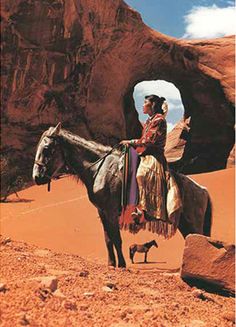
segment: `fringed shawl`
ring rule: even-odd
[[[120,227],[133,233],[137,233],[140,229],[144,229],[148,228],[148,230],[168,238],[172,237],[175,233],[178,226],[180,214],[182,209],[182,203],[178,187],[173,177],[169,172],[164,169],[163,164],[154,157],[150,155],[141,158],[140,164],[136,151],[132,148],[126,147],[124,162],[123,175],[122,200],[122,212],[120,218]],[[145,213],[139,219],[139,223],[137,224],[131,215],[137,206]]]

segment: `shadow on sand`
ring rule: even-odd
[[[15,199],[4,199],[0,201],[2,203],[27,203],[32,202],[35,200],[33,199],[23,199],[17,198]]]
[[[183,278],[183,279],[190,287],[194,287],[194,286],[200,289],[209,293],[216,294],[226,297],[235,297],[235,292],[225,289],[220,286],[213,283],[207,282],[209,281],[205,281],[198,279],[194,278],[186,279],[188,278]]]
[[[145,264],[143,265],[150,264],[165,264],[168,262],[160,262],[150,261],[146,262],[140,261],[138,262],[134,262],[134,264]]]

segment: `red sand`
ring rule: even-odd
[[[107,255],[103,235],[103,230],[96,209],[89,201],[86,194],[86,190],[84,186],[76,182],[71,178],[65,178],[52,183],[51,192],[48,194],[46,186],[34,186],[23,191],[19,192],[20,201],[13,195],[9,197],[9,202],[1,204],[1,233],[3,236],[10,237],[15,240],[21,240],[41,247],[45,247],[59,252],[77,254],[85,258],[102,263],[106,263],[107,259]],[[213,219],[212,237],[229,242],[234,242],[234,169],[229,169],[211,173],[196,175],[191,177],[200,184],[206,186],[211,196],[214,208]],[[151,240],[155,238],[159,245],[158,249],[152,248],[149,253],[148,259],[151,263],[147,265],[140,264],[133,266],[144,269],[157,268],[158,270],[175,269],[180,267],[184,243],[183,239],[179,232],[170,240],[165,240],[158,236],[147,231],[133,235],[127,232],[122,232],[123,245],[123,249],[128,265],[131,265],[128,256],[128,246],[133,243],[143,243]],[[139,254],[134,258],[139,262],[143,260],[143,254]]]

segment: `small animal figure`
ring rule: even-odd
[[[132,263],[134,263],[133,259],[136,252],[143,253],[145,253],[144,259],[144,263],[147,263],[147,254],[151,247],[153,246],[158,247],[158,246],[155,240],[152,240],[152,241],[142,244],[143,245],[135,244],[131,245],[129,248],[130,260],[131,258]]]

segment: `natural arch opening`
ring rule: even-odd
[[[165,97],[168,103],[168,109],[169,107],[167,118],[167,131],[170,132],[173,128],[177,122],[179,122],[182,117],[183,119],[184,111],[184,107],[182,102],[180,93],[177,87],[172,83],[162,80],[154,80],[150,81],[143,81],[135,85],[133,95],[134,100],[136,109],[139,115],[139,120],[142,122],[146,120],[147,116],[143,114],[142,110],[143,100],[146,95],[155,94],[159,96]]]
[[[164,80],[157,80],[145,81],[145,80],[134,85],[126,94],[124,98],[124,113],[126,120],[126,129],[127,139],[140,137],[141,133],[141,126],[140,122],[143,123],[148,117],[144,114],[142,109],[144,98],[147,95],[154,94],[165,97],[168,104],[167,127],[167,132],[168,132],[165,150],[166,157],[169,164],[173,169],[181,171],[183,166],[182,159],[187,141],[189,137],[190,129],[190,116],[186,114],[186,109],[183,103],[179,89],[172,83]],[[170,131],[175,127],[174,132]]]

